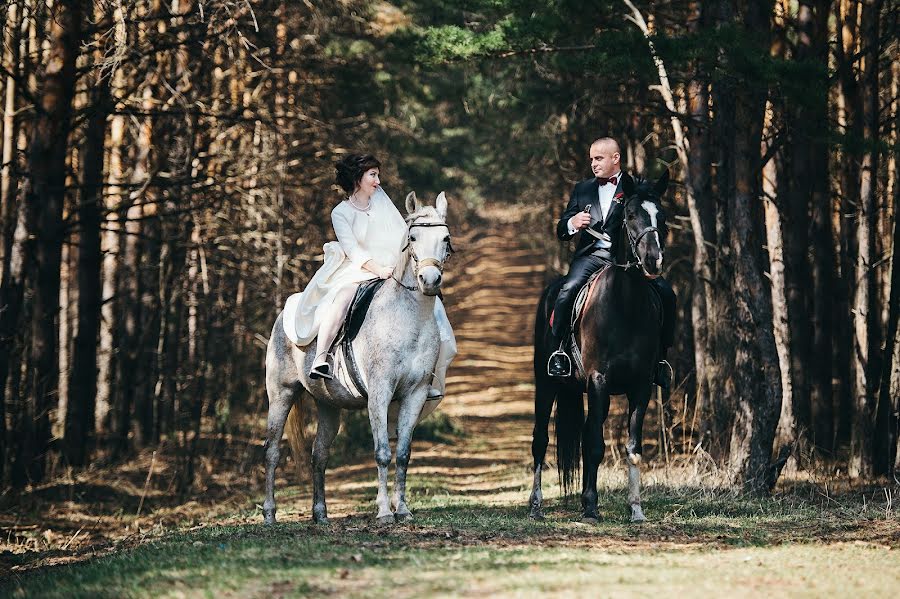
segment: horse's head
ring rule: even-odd
[[[408,234],[404,251],[408,252],[416,285],[423,294],[431,296],[437,295],[440,289],[444,264],[453,251],[450,241],[450,233],[445,221],[448,205],[444,192],[440,193],[436,198],[435,207],[420,204],[414,192],[410,192],[406,198],[406,202]]]
[[[646,275],[652,279],[661,275],[663,261],[663,241],[665,234],[665,220],[660,201],[668,186],[669,174],[667,169],[656,182],[641,180],[636,181],[626,174],[621,182],[624,193],[623,205],[625,210],[624,226],[632,253]]]

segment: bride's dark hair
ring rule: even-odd
[[[381,163],[372,154],[349,154],[334,164],[336,173],[335,182],[348,194],[353,193],[366,171],[373,168],[381,168]]]

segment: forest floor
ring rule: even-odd
[[[305,477],[299,484],[294,462],[286,457],[278,473],[278,526],[262,526],[262,439],[265,405],[254,397],[239,433],[205,437],[195,494],[181,499],[173,493],[176,463],[166,452],[142,452],[127,463],[62,474],[16,499],[5,497],[0,516],[0,597],[290,596],[523,596],[564,593],[576,596],[633,596],[644,591],[713,596],[862,594],[894,597],[900,582],[900,489],[896,480],[857,486],[836,475],[787,474],[770,499],[741,497],[723,485],[724,476],[701,450],[689,455],[660,451],[659,406],[650,407],[642,505],[649,521],[639,526],[628,522],[625,468],[620,457],[622,410],[618,399],[607,428],[610,452],[601,470],[600,525],[578,523],[578,498],[563,500],[553,469],[544,474],[547,519],[536,523],[525,516],[531,481],[531,331],[535,306],[546,275],[542,248],[525,246],[510,225],[500,224],[488,235],[459,238],[445,299],[461,350],[452,368],[447,397],[426,440],[415,441],[409,475],[409,501],[416,520],[386,528],[374,526],[375,467],[369,450],[345,441],[327,477],[330,527],[312,525],[310,487]]]

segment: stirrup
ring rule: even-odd
[[[324,352],[316,356],[316,359],[323,354],[325,355],[325,362],[317,366],[313,366],[308,374],[309,378],[314,380],[319,379],[333,379],[334,377],[331,371],[331,366],[328,362],[328,358],[331,354],[328,352]]]
[[[552,377],[564,378],[572,375],[572,365],[571,358],[563,351],[561,346],[559,349],[552,353],[548,360],[547,367],[547,374]]]

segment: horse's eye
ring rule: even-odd
[[[449,243],[450,241],[450,237],[449,235],[445,237],[443,241],[446,243]]]
[[[417,241],[416,240],[416,237],[413,235],[410,236],[410,241],[413,242]]]

